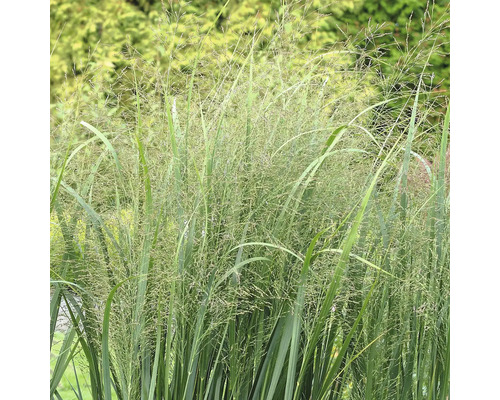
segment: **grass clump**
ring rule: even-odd
[[[83,102],[53,126],[52,226],[51,344],[58,314],[66,310],[70,323],[52,374],[51,397],[62,398],[59,383],[78,350],[87,369],[88,389],[93,399],[371,399],[446,398],[449,393],[449,205],[445,171],[449,116],[442,115],[430,90],[423,84],[424,68],[414,85],[395,94],[385,90],[387,82],[372,67],[346,63],[335,49],[329,56],[282,48],[278,28],[265,49],[259,48],[259,34],[232,51],[244,56],[215,75],[205,74],[203,62],[194,64],[185,90],[173,89],[168,78],[138,58],[136,66],[112,95],[113,107],[127,97],[119,112],[110,113]],[[425,189],[409,177],[409,171],[423,159],[440,158],[437,169],[429,169],[429,184]]]

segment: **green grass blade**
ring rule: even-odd
[[[102,329],[102,375],[104,390],[104,400],[112,400],[111,393],[111,377],[109,339],[109,331],[111,307],[114,296],[119,288],[125,283],[131,279],[135,278],[137,277],[129,277],[121,282],[114,286],[107,298],[105,307],[104,312],[103,324]]]
[[[122,168],[121,164],[119,160],[118,155],[116,151],[111,143],[106,137],[104,134],[103,134],[96,128],[84,121],[79,122],[85,127],[94,133],[105,145],[112,155],[115,162],[115,164],[119,173],[121,174]]]
[[[282,371],[289,348],[292,337],[293,331],[293,316],[289,314],[286,318],[285,324],[281,338],[280,337],[279,347],[276,360],[272,372],[272,378],[268,390],[266,398],[268,400],[274,399],[276,388],[281,377],[281,371]]]

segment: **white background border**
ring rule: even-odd
[[[1,256],[0,261],[1,359],[0,399],[48,399],[50,375],[49,362],[49,254],[50,241],[49,232],[49,214],[50,192],[49,186],[50,66],[50,17],[48,0],[23,2],[17,1],[3,1],[0,9],[1,21],[0,26],[1,50],[0,73],[1,83],[0,102],[0,161],[1,169],[0,192],[1,238],[0,242]]]

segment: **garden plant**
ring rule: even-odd
[[[448,399],[450,381],[449,280],[449,100],[433,86],[429,68],[449,27],[445,16],[423,25],[422,41],[401,51],[400,61],[389,69],[382,49],[342,42],[321,50],[300,43],[303,13],[285,6],[223,49],[210,47],[212,34],[222,35],[219,23],[228,1],[199,38],[189,68],[164,68],[129,45],[122,56],[128,65],[109,82],[108,71],[92,70],[85,91],[77,87],[53,108],[51,134],[51,290],[50,295],[51,399],[198,400]],[[172,66],[182,50],[181,44],[171,50]]]

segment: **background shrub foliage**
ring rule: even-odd
[[[206,34],[218,14],[223,11],[216,26],[203,46],[201,57],[216,52],[220,63],[227,61],[238,44],[253,37],[255,30],[263,29],[257,49],[267,47],[266,38],[271,37],[273,26],[266,21],[283,20],[289,11],[295,18],[284,27],[292,41],[320,52],[348,39],[352,57],[369,64],[375,59],[364,56],[362,60],[356,50],[379,52],[382,45],[385,50],[374,58],[382,62],[380,70],[388,75],[406,62],[400,60],[420,45],[433,46],[437,48],[430,60],[430,83],[447,91],[449,87],[449,31],[439,24],[447,19],[450,3],[446,0],[438,0],[429,3],[424,0],[341,0],[328,2],[317,0],[298,1],[290,8],[275,0],[231,0],[224,9],[225,0],[212,1],[112,0],[51,0],[51,103],[56,104],[68,99],[78,90],[84,100],[91,87],[97,85],[97,73],[104,83],[114,85],[125,73],[132,52],[164,71],[170,70],[177,80],[188,79],[201,35]],[[434,41],[424,39],[437,29],[439,34]],[[217,64],[212,62],[215,74]]]

